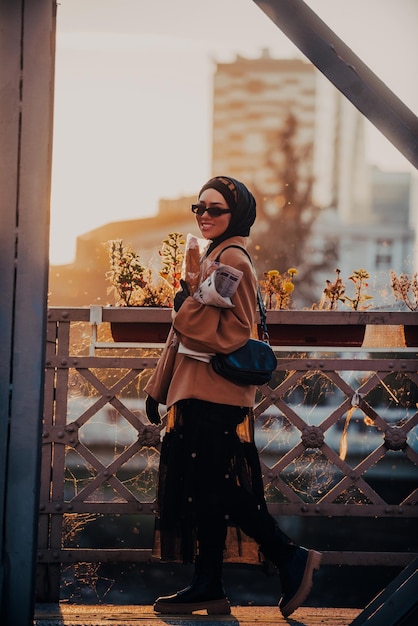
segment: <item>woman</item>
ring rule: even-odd
[[[171,596],[158,598],[154,606],[156,612],[167,614],[189,613],[205,608],[209,614],[231,613],[222,582],[222,565],[225,558],[251,560],[251,545],[255,545],[279,570],[282,594],[279,607],[286,618],[306,599],[312,585],[313,571],[319,568],[321,555],[317,552],[296,546],[279,528],[275,520],[268,512],[264,497],[259,459],[253,439],[253,422],[252,409],[255,398],[255,387],[234,384],[215,373],[210,364],[210,354],[231,352],[244,345],[251,335],[256,321],[256,304],[257,282],[251,262],[243,249],[256,215],[256,202],[245,185],[230,177],[215,177],[208,181],[199,192],[198,203],[192,207],[202,236],[211,242],[200,267],[206,267],[209,262],[218,260],[241,271],[243,276],[232,299],[233,308],[223,308],[202,304],[191,296],[185,282],[175,297],[173,326],[181,344],[186,350],[199,352],[203,358],[198,360],[179,351],[176,357],[166,401],[169,408],[166,433],[162,444],[158,493],[158,511],[156,535],[159,554],[163,560],[194,562],[195,572],[191,585]],[[165,401],[160,391],[161,372],[157,369],[144,390],[148,393],[146,404],[147,415],[152,423],[159,423],[158,403]]]

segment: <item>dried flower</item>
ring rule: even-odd
[[[398,276],[392,269],[391,271],[391,288],[396,300],[403,301],[406,306],[412,311],[418,311],[418,273],[414,273],[411,278],[407,274],[403,273]]]
[[[349,306],[354,310],[364,310],[370,308],[371,304],[365,305],[365,302],[372,300],[374,298],[363,291],[368,287],[368,282],[365,282],[370,278],[370,274],[364,269],[361,268],[357,270],[354,270],[352,275],[348,278],[355,284],[355,293],[354,297],[344,296],[343,302]]]
[[[337,310],[339,301],[355,310],[363,310],[369,308],[371,304],[365,305],[364,303],[374,297],[365,293],[364,289],[368,287],[367,281],[370,277],[369,273],[365,270],[361,268],[353,271],[349,279],[355,284],[355,294],[352,298],[346,294],[346,287],[341,278],[341,271],[336,268],[336,278],[334,282],[326,280],[326,286],[323,292],[319,306],[320,309]]]
[[[107,292],[115,294],[117,306],[153,306],[158,307],[165,306],[172,307],[174,294],[178,287],[183,255],[181,248],[184,242],[180,233],[170,233],[167,239],[163,241],[160,255],[163,259],[163,267],[156,282],[154,282],[152,270],[142,265],[139,254],[133,251],[130,245],[125,245],[121,239],[111,240],[106,243],[109,255],[110,269],[106,274],[106,278],[111,284]]]
[[[345,293],[345,284],[343,284],[340,274],[341,274],[341,269],[335,269],[336,277],[335,281],[333,283],[326,279],[326,286],[323,292],[319,305],[319,309],[334,310],[338,309],[338,301],[344,301],[343,297]]]
[[[271,270],[267,272],[264,272],[265,279],[260,281],[261,290],[264,296],[264,300],[265,304],[268,309],[288,309],[290,304],[291,296],[294,290],[293,276],[297,275],[298,270],[294,268],[290,268],[282,274],[277,270]]]
[[[171,285],[174,293],[179,289],[183,259],[184,259],[185,240],[182,234],[177,232],[167,234],[167,238],[163,240],[159,253],[162,259],[162,268],[159,275]]]

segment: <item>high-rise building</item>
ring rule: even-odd
[[[277,180],[274,169],[278,165],[279,151],[274,142],[291,114],[297,121],[296,143],[301,147],[312,146],[312,151],[301,164],[300,177],[314,177],[314,201],[325,207],[334,206],[342,222],[368,221],[371,209],[364,145],[364,117],[311,63],[298,59],[276,59],[271,57],[267,49],[260,57],[252,60],[238,55],[233,63],[217,63],[214,77],[213,106],[212,174],[228,173],[251,186],[255,185],[265,194],[272,195],[276,192]],[[274,154],[276,161],[273,167],[269,162]]]
[[[276,140],[291,115],[296,119],[295,148],[301,151],[310,144],[311,148],[299,165],[299,178],[302,184],[304,179],[313,178],[312,201],[323,209],[314,225],[309,244],[309,253],[312,259],[320,251],[334,246],[337,258],[334,268],[326,267],[315,273],[316,293],[321,293],[325,279],[333,280],[335,267],[339,267],[346,281],[354,269],[365,268],[371,275],[371,283],[377,295],[372,307],[386,306],[388,301],[389,270],[408,271],[413,254],[414,234],[408,222],[411,208],[409,197],[411,186],[410,177],[380,172],[367,165],[365,147],[365,117],[311,63],[301,59],[274,59],[265,49],[259,58],[249,59],[238,55],[234,62],[217,64],[214,76],[213,99],[212,175],[232,175],[271,199],[280,191],[279,172],[284,159]],[[280,224],[277,225],[277,242],[280,246]],[[256,228],[264,229],[258,218]]]

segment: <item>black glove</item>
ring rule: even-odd
[[[156,425],[160,424],[161,420],[161,416],[160,416],[158,408],[159,404],[155,399],[148,395],[145,401],[145,408],[146,414],[148,418],[151,423]]]
[[[190,295],[190,292],[186,282],[182,279],[181,278],[180,283],[182,289],[180,290],[175,294],[173,306],[175,311],[178,312],[186,298]]]

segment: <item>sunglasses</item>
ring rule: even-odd
[[[207,212],[209,216],[215,218],[225,214],[231,213],[231,209],[222,209],[218,207],[206,207],[205,205],[197,204],[192,204],[191,209],[193,213],[199,216],[203,216],[204,213]]]

